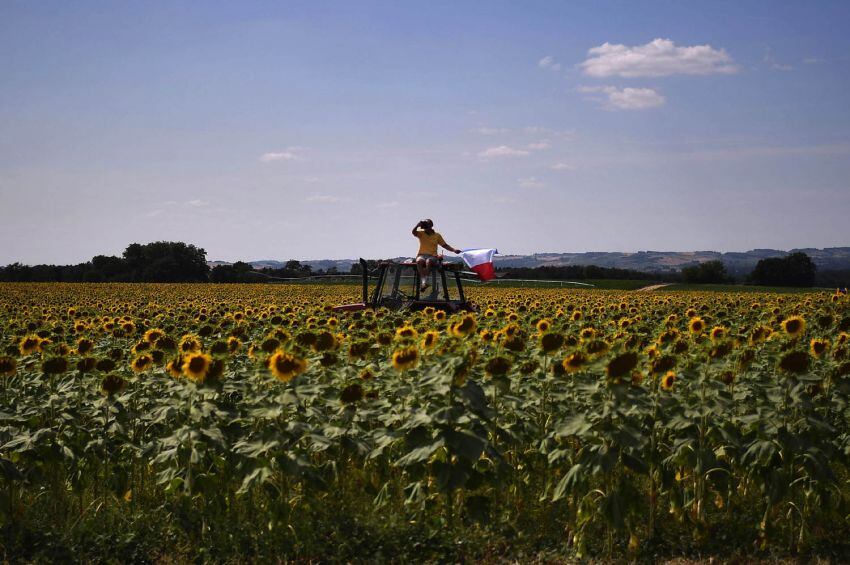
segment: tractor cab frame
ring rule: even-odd
[[[421,281],[416,263],[411,261],[399,262],[381,260],[371,274],[365,261],[361,257],[360,264],[362,275],[362,302],[334,307],[334,311],[355,311],[370,308],[376,309],[383,307],[393,310],[420,310],[430,307],[452,313],[460,311],[472,311],[476,308],[466,299],[460,276],[464,267],[458,263],[445,263],[441,261],[431,269],[428,279],[428,288],[421,290]],[[370,274],[375,280],[370,290]]]

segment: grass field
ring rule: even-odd
[[[850,554],[850,300],[827,293],[650,292],[472,287],[468,292],[481,308],[477,314],[366,312],[338,315],[328,307],[358,299],[353,285],[0,284],[0,554],[8,561],[84,562],[307,561],[477,561],[656,560],[664,558],[787,559],[821,557],[844,562]]]

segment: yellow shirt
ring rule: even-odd
[[[416,235],[420,242],[420,246],[417,255],[431,255],[436,256],[437,254],[438,244],[445,247],[447,245],[441,234],[435,231],[429,235],[423,230],[417,230]]]

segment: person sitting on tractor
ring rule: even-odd
[[[417,223],[412,232],[413,236],[419,239],[420,245],[416,260],[417,267],[421,282],[420,290],[423,291],[429,286],[428,279],[431,269],[437,265],[441,258],[437,256],[438,245],[445,249],[457,254],[461,253],[461,250],[453,247],[446,242],[440,233],[436,232],[433,228],[433,221],[430,219],[426,219]]]

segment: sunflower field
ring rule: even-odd
[[[4,559],[152,561],[346,560],[653,559],[663,556],[848,556],[850,542],[850,300],[830,293],[649,292],[546,289],[471,289],[477,313],[449,315],[441,311],[335,313],[331,306],[357,300],[359,287],[345,285],[1,284],[0,305],[0,552]]]

